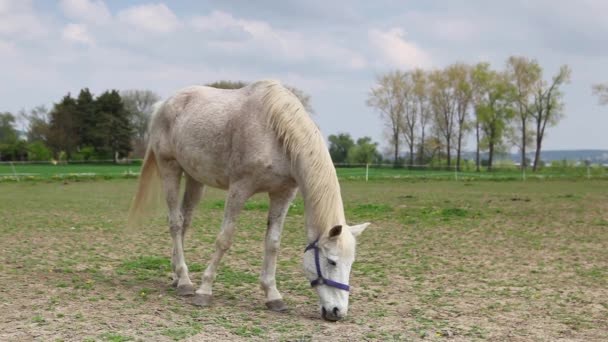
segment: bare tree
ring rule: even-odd
[[[418,160],[421,165],[424,161],[426,142],[426,130],[431,118],[430,113],[431,113],[429,101],[429,84],[427,74],[423,69],[417,68],[412,72],[413,90],[413,96],[414,104],[417,109],[420,132],[420,146],[418,154]]]
[[[534,91],[534,109],[532,113],[536,127],[536,147],[535,158],[533,166],[533,171],[537,171],[539,166],[541,149],[544,136],[547,125],[551,126],[556,125],[563,116],[563,110],[564,106],[563,99],[563,93],[559,87],[570,81],[571,71],[568,65],[562,65],[559,71],[552,79],[551,83],[541,80],[536,83]]]
[[[431,104],[433,112],[434,126],[441,138],[445,143],[447,162],[449,168],[451,165],[451,153],[454,134],[456,107],[454,92],[449,76],[444,70],[435,70],[430,73],[431,90],[430,94],[431,98]]]
[[[413,167],[414,161],[414,152],[416,133],[419,118],[418,109],[416,105],[414,91],[414,85],[412,75],[410,72],[404,72],[403,77],[402,94],[404,101],[403,119],[401,121],[402,126],[401,131],[404,140],[408,147],[409,153],[409,165]]]
[[[475,65],[471,70],[472,99],[474,110],[475,131],[476,139],[476,171],[480,172],[480,157],[481,135],[481,120],[479,108],[485,95],[488,91],[490,74],[490,64],[482,62]]]
[[[134,155],[141,156],[145,153],[145,149],[147,145],[148,135],[148,128],[151,117],[153,113],[153,105],[160,100],[160,96],[149,90],[126,90],[121,92],[120,95],[126,110],[130,113],[131,123],[135,130]]]
[[[48,141],[49,129],[49,114],[48,110],[44,105],[40,105],[30,110],[31,111],[21,110],[19,113],[19,118],[24,124],[26,131],[28,141],[32,142],[37,141],[41,141],[45,143]]]
[[[462,142],[469,126],[467,121],[468,111],[473,97],[472,86],[470,80],[470,67],[462,63],[458,63],[449,66],[446,70],[447,75],[453,89],[456,130],[456,145],[457,159],[456,166],[458,170],[460,170]]]
[[[507,70],[511,81],[517,90],[516,94],[518,125],[517,129],[513,132],[513,139],[521,150],[521,167],[524,171],[527,167],[526,154],[527,142],[533,138],[530,133],[533,132],[528,126],[532,118],[533,105],[532,98],[534,87],[539,81],[542,75],[542,69],[536,60],[518,56],[511,56],[507,61]]]
[[[399,71],[394,71],[378,77],[376,86],[371,89],[368,95],[367,105],[379,111],[381,117],[384,121],[390,132],[389,140],[393,147],[394,157],[394,164],[397,165],[399,157],[399,149],[401,142],[401,132],[403,125],[403,116],[405,108],[405,104],[406,100],[403,89],[404,85],[404,74]]]
[[[300,101],[306,110],[309,114],[314,114],[315,112],[313,107],[312,106],[311,96],[305,93],[301,90],[295,87],[289,85],[285,85],[285,87],[293,93]]]
[[[601,84],[597,84],[592,86],[593,94],[597,96],[598,96],[599,104],[602,105],[608,105],[608,83],[605,83]]]

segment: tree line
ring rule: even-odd
[[[28,111],[23,110],[16,115],[6,112],[0,114],[0,160],[100,160],[111,159],[115,161],[128,155],[136,149],[141,149],[147,137],[147,128],[153,105],[159,99],[158,95],[146,90],[131,90],[120,93],[116,90],[108,90],[95,97],[88,88],[83,88],[75,98],[69,92],[48,111],[43,105]],[[25,132],[20,132],[15,128],[18,120],[22,121]]]
[[[521,154],[521,168],[528,167],[527,150],[534,150],[533,171],[539,168],[540,154],[547,129],[557,124],[563,116],[564,107],[562,86],[570,81],[571,69],[566,65],[562,65],[557,73],[547,80],[537,60],[519,56],[510,56],[502,70],[495,70],[487,63],[483,62],[472,65],[457,62],[442,69],[429,70],[417,69],[406,71],[397,70],[379,76],[376,84],[368,93],[367,104],[379,113],[387,128],[388,142],[392,147],[393,162],[400,166],[401,147],[406,146],[409,166],[415,163],[424,164],[434,160],[444,161],[449,167],[461,168],[463,147],[468,136],[474,135],[476,147],[475,165],[478,171],[482,163],[481,152],[486,152],[488,157],[484,164],[491,170],[497,152],[506,151],[515,146]],[[606,85],[596,85],[593,90],[606,102]]]
[[[550,80],[544,79],[542,68],[536,60],[512,55],[507,61],[504,70],[495,70],[487,63],[472,65],[457,63],[443,69],[431,70],[416,69],[409,71],[397,70],[378,76],[377,85],[371,88],[366,103],[379,112],[386,126],[395,165],[403,165],[401,146],[406,146],[407,164],[437,162],[461,168],[463,143],[470,134],[474,134],[476,143],[476,169],[483,163],[491,170],[496,153],[516,146],[521,153],[521,168],[528,167],[526,152],[530,148],[535,148],[534,170],[538,169],[542,144],[547,128],[556,124],[563,116],[563,92],[560,88],[569,81],[571,70],[564,64]],[[75,98],[69,92],[49,110],[41,105],[29,111],[22,110],[16,115],[8,112],[0,113],[0,160],[87,160],[116,159],[128,156],[141,159],[145,152],[148,136],[148,127],[154,105],[161,98],[150,90],[107,91],[96,97],[85,87]],[[330,155],[335,163],[369,164],[382,162],[383,157],[378,151],[378,144],[369,137],[361,137],[355,142],[348,133],[339,133],[328,137]],[[592,85],[592,91],[602,105],[608,105],[608,83]],[[300,100],[306,109],[312,114],[311,97],[295,87],[287,86]],[[218,88],[237,89],[248,85],[241,81],[219,81],[207,85]],[[488,158],[484,163],[480,159],[481,152],[487,152]],[[26,132],[16,130],[18,120]]]

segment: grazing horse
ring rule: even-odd
[[[319,294],[321,315],[326,320],[336,321],[346,316],[348,307],[350,271],[355,257],[355,239],[370,223],[347,226],[337,176],[322,135],[295,95],[276,81],[259,81],[237,90],[225,90],[202,86],[194,86],[183,89],[159,105],[151,121],[149,144],[139,180],[138,190],[129,214],[131,223],[141,217],[152,193],[154,181],[162,188],[168,209],[168,221],[173,242],[172,267],[178,295],[190,295],[194,305],[209,306],[212,299],[212,286],[222,256],[231,246],[236,228],[236,220],[247,199],[256,193],[268,192],[270,201],[265,243],[265,250],[260,282],[266,298],[266,305],[270,310],[280,311],[287,310],[275,282],[276,262],[284,220],[291,202],[299,188],[303,196],[308,243],[303,258],[304,273]],[[191,223],[193,210],[200,200],[205,186],[209,186],[227,190],[223,220],[211,260],[203,275],[201,287],[195,291],[189,276],[183,250],[185,232]],[[185,176],[185,190],[180,207],[179,201],[180,181]]]

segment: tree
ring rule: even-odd
[[[605,84],[597,84],[592,86],[593,94],[597,96],[598,96],[599,104],[602,105],[608,105],[608,83],[603,83]]]
[[[14,115],[8,112],[0,113],[0,160],[23,160],[27,157],[26,142],[18,137],[18,133],[15,127],[16,119]]]
[[[134,144],[134,155],[143,156],[147,145],[149,124],[154,110],[154,104],[161,100],[160,96],[149,90],[127,90],[120,93],[122,99],[126,110],[130,113],[131,124],[135,132]]]
[[[389,130],[389,139],[393,149],[395,167],[398,163],[399,157],[399,149],[401,142],[401,132],[403,125],[403,115],[405,110],[406,100],[404,89],[405,84],[404,79],[404,74],[399,71],[394,71],[378,77],[376,86],[371,89],[368,95],[367,105],[379,111],[381,116]]]
[[[207,87],[208,86],[221,89],[239,89],[244,87],[248,84],[247,82],[239,81],[220,80],[212,83],[207,84]]]
[[[369,164],[381,161],[382,157],[377,150],[378,143],[372,142],[372,139],[369,137],[362,137],[357,140],[357,144],[351,147],[348,152],[348,159],[349,163],[365,164]]]
[[[295,87],[288,85],[284,85],[287,89],[291,91],[300,101],[308,113],[314,114],[314,110],[311,103],[311,96],[305,93],[301,90]],[[239,89],[248,85],[248,82],[238,81],[222,80],[207,84],[207,86],[222,89]]]
[[[528,141],[532,140],[531,131],[528,125],[532,117],[533,106],[532,97],[534,86],[540,81],[542,74],[542,69],[536,60],[518,56],[511,56],[507,61],[507,70],[510,79],[516,90],[517,115],[519,128],[515,130],[512,139],[518,143],[521,153],[521,167],[524,171],[527,167],[526,154],[526,149]]]
[[[420,164],[424,163],[426,142],[425,140],[426,136],[426,128],[431,118],[430,113],[431,113],[429,101],[429,84],[427,74],[424,70],[418,68],[413,71],[411,75],[413,83],[413,99],[418,115],[420,133],[418,157],[418,161]]]
[[[349,133],[340,133],[337,135],[331,135],[327,138],[330,144],[329,148],[329,152],[333,162],[336,163],[343,163],[347,161],[348,152],[355,144]]]
[[[0,113],[0,142],[4,143],[13,141],[17,139],[17,134],[16,130],[14,126],[16,121],[14,115],[9,112]]]
[[[456,166],[458,170],[460,170],[461,158],[462,142],[465,134],[468,129],[467,115],[469,107],[471,103],[473,94],[470,78],[470,67],[459,62],[448,67],[446,71],[447,75],[453,89],[456,129],[456,145],[457,159]]]
[[[514,115],[513,105],[515,96],[515,90],[513,86],[509,81],[509,76],[505,73],[500,73],[490,70],[486,78],[487,82],[480,102],[477,106],[476,111],[479,116],[480,126],[483,133],[483,142],[487,145],[489,154],[488,161],[488,171],[491,171],[492,167],[494,154],[503,141],[505,130]]]
[[[97,98],[97,104],[99,112],[99,116],[104,119],[103,129],[106,133],[105,143],[100,149],[105,152],[110,152],[115,163],[117,158],[126,156],[132,149],[131,142],[131,138],[133,131],[128,111],[124,107],[124,105],[118,91],[113,90],[111,91],[106,91]]]
[[[430,73],[431,91],[430,93],[434,124],[436,132],[445,144],[447,160],[447,166],[451,167],[451,152],[454,133],[456,106],[456,99],[449,74],[443,70],[436,70]]]
[[[28,160],[37,161],[48,161],[52,159],[52,153],[48,147],[41,141],[34,141],[27,144],[27,152]]]
[[[411,72],[405,72],[403,75],[401,91],[404,100],[403,117],[401,121],[402,127],[400,128],[403,138],[409,149],[409,165],[413,167],[414,161],[414,150],[416,134],[416,129],[418,125],[418,108],[417,108],[414,96],[414,84]]]
[[[79,129],[79,138],[80,148],[87,146],[91,146],[92,147],[102,145],[106,133],[100,129],[103,125],[103,118],[98,115],[98,111],[96,107],[96,101],[88,88],[80,89],[80,92],[76,101],[76,111],[81,123]]]
[[[20,111],[19,115],[20,115],[23,121],[25,121],[26,132],[27,138],[29,142],[35,142],[40,141],[47,145],[50,126],[49,119],[50,121],[48,109],[43,105],[41,105],[36,107],[28,112],[24,110]]]
[[[49,147],[51,147],[57,156],[62,150],[66,154],[68,159],[71,158],[72,154],[77,151],[79,144],[81,122],[77,110],[76,100],[68,93],[59,103],[55,104],[50,114],[50,120],[48,140]]]
[[[477,109],[482,105],[482,102],[488,90],[491,75],[489,63],[483,62],[477,64],[472,68],[471,73],[472,97],[474,110],[475,122],[476,150],[476,171],[479,172],[481,163],[480,158],[481,134],[482,134],[480,113]]]
[[[541,149],[544,136],[547,125],[552,126],[556,125],[562,117],[564,105],[563,100],[564,93],[559,88],[564,84],[570,82],[571,70],[568,65],[562,65],[559,71],[552,79],[551,83],[545,81],[541,79],[536,83],[534,91],[534,108],[532,112],[532,116],[534,120],[536,128],[536,147],[535,158],[533,167],[533,171],[537,171],[539,166]]]

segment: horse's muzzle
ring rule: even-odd
[[[322,307],[322,316],[325,320],[334,322],[342,319],[344,316],[337,307],[334,307],[333,310],[329,311],[324,307]]]

